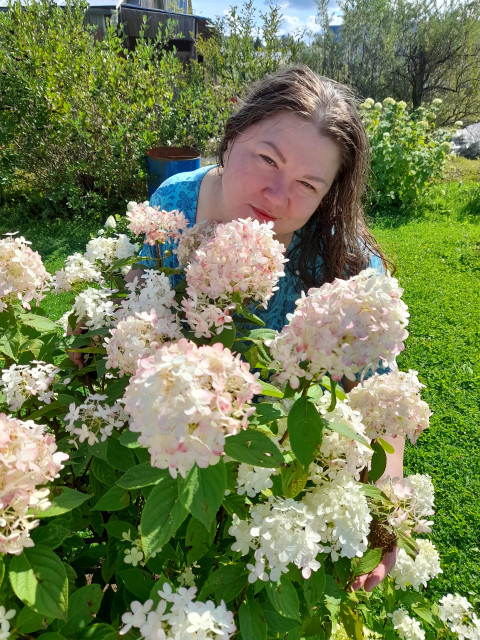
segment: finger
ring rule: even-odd
[[[398,548],[395,548],[393,551],[386,553],[379,565],[370,573],[358,577],[352,585],[352,589],[355,591],[363,587],[366,591],[370,591],[378,585],[388,574],[394,566],[398,555]]]

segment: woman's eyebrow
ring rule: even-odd
[[[286,158],[275,143],[267,140],[262,140],[261,142],[266,145],[272,148],[276,153],[282,162],[286,163]],[[302,179],[309,180],[319,182],[325,184],[327,184],[326,180],[320,176],[306,175]]]

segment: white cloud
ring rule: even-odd
[[[279,31],[281,35],[286,34],[299,34],[306,31],[316,33],[320,31],[320,27],[317,22],[314,15],[307,16],[306,18],[301,18],[297,15],[293,15],[283,14],[283,20]]]

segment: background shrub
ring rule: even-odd
[[[377,207],[393,206],[402,207],[412,204],[427,193],[429,187],[442,173],[446,156],[450,149],[449,135],[446,131],[435,128],[435,119],[441,100],[434,100],[429,107],[420,107],[410,114],[405,103],[386,98],[383,103],[375,103],[370,97],[361,106],[362,117],[367,130],[371,148],[371,157],[370,204]]]

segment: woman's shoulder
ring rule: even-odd
[[[151,206],[158,206],[164,209],[172,208],[177,209],[181,209],[181,204],[185,203],[190,204],[193,200],[196,204],[201,182],[206,173],[214,166],[210,165],[188,172],[179,173],[169,177],[159,186],[152,196],[150,202]]]

